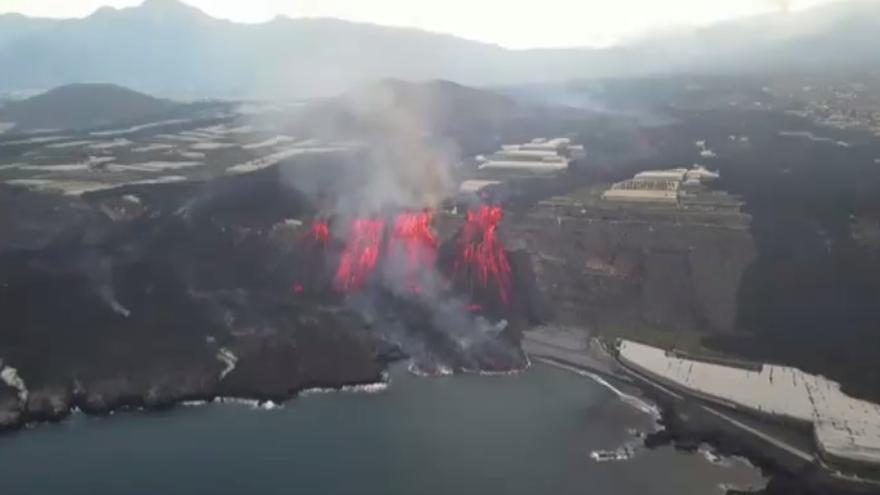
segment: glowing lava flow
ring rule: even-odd
[[[390,253],[402,253],[405,257],[405,264],[404,271],[408,288],[415,292],[420,292],[421,288],[417,279],[419,274],[424,270],[433,266],[436,261],[438,242],[431,228],[433,213],[429,210],[418,212],[406,212],[399,214],[395,220],[390,239]]]
[[[315,220],[306,236],[310,240],[318,244],[327,245],[330,240],[330,230],[327,222],[323,220]]]
[[[379,259],[384,227],[384,222],[380,220],[368,219],[358,219],[353,223],[344,249],[341,256],[339,266],[335,278],[335,285],[338,291],[349,292],[363,287],[374,272]]]
[[[498,290],[501,302],[505,304],[509,302],[511,290],[511,268],[504,250],[497,236],[497,226],[503,218],[503,211],[501,207],[483,205],[477,211],[469,210],[467,214],[467,220],[462,231],[459,243],[459,252],[455,267],[455,271],[465,270],[466,275],[475,274],[478,281],[482,286],[488,288],[493,281]]]

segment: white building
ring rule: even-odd
[[[551,173],[567,170],[573,160],[584,156],[584,147],[579,145],[572,145],[570,140],[566,138],[559,138],[551,139],[537,138],[526,144],[519,144],[503,145],[499,151],[487,157],[480,157],[482,162],[478,167],[482,170],[502,170],[525,171],[535,173]]]
[[[623,340],[618,347],[620,360],[628,366],[666,385],[722,405],[801,423],[811,423],[818,451],[826,460],[841,464],[876,467],[880,466],[880,405],[850,397],[842,392],[839,384],[823,377],[806,373],[796,368],[770,365],[760,365],[751,369],[685,358],[658,348]]]
[[[613,184],[602,196],[604,200],[624,202],[639,202],[677,204],[684,185],[690,190],[719,178],[719,174],[708,170],[700,165],[695,165],[693,169],[681,168],[644,171],[636,174],[632,179]]]
[[[604,192],[602,196],[604,200],[627,202],[650,202],[676,204],[678,201],[678,192],[681,182],[673,179],[651,179],[637,178],[614,184],[611,188]]]

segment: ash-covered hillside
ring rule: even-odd
[[[62,418],[74,407],[99,414],[121,407],[163,407],[188,399],[211,399],[218,396],[281,401],[304,389],[376,382],[389,362],[408,358],[414,371],[432,374],[479,370],[507,371],[525,366],[517,335],[529,323],[528,302],[511,296],[527,279],[528,270],[496,243],[491,254],[507,267],[502,285],[483,284],[460,265],[461,252],[473,242],[461,237],[462,219],[448,219],[448,228],[439,234],[432,224],[456,165],[445,145],[451,137],[409,133],[420,129],[432,135],[432,117],[406,99],[365,114],[365,128],[337,130],[333,145],[314,133],[287,136],[278,122],[303,118],[296,108],[289,114],[283,105],[207,118],[197,112],[188,120],[148,122],[118,129],[7,138],[0,190],[3,220],[0,250],[0,355],[5,376],[0,397],[0,418],[7,427],[34,420]],[[382,125],[387,112],[419,128]],[[454,87],[448,94],[473,97],[470,89]]]
[[[140,121],[170,119],[177,115],[193,113],[188,105],[157,98],[122,87],[110,84],[72,84],[55,88],[44,93],[19,101],[10,101],[0,107],[0,122],[13,127],[6,129],[7,133],[18,133],[39,130],[61,130],[98,128],[114,125],[123,125]]]
[[[420,373],[516,369],[525,363],[517,341],[522,330],[538,324],[564,325],[601,335],[633,338],[793,365],[840,381],[848,393],[872,398],[877,386],[872,367],[878,346],[854,345],[875,340],[876,255],[877,139],[861,130],[820,127],[791,101],[768,90],[774,82],[739,79],[667,78],[569,87],[569,101],[604,99],[604,108],[542,107],[445,82],[419,84],[385,81],[327,100],[305,104],[263,103],[110,129],[8,136],[0,144],[0,260],[0,358],[9,378],[1,390],[5,424],[63,416],[71,405],[97,412],[127,405],[163,406],[188,398],[227,396],[280,400],[303,388],[375,381],[390,360],[409,359]],[[595,192],[644,170],[689,166],[696,162],[721,173],[721,188],[742,198],[743,210],[730,221],[668,210],[659,215],[633,215],[615,207],[594,205]],[[506,177],[483,196],[464,197],[457,191],[462,181],[486,176],[472,157],[539,136],[564,136],[585,146],[588,155],[552,177]]]

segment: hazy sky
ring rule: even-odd
[[[184,0],[213,16],[245,22],[262,22],[280,14],[292,17],[324,16],[389,25],[416,27],[433,31],[453,34],[470,39],[499,44],[510,48],[603,45],[650,30],[661,30],[671,26],[696,25],[788,7],[793,11],[836,0],[545,0],[536,1],[516,0]],[[33,16],[80,17],[88,15],[102,5],[124,7],[140,4],[142,0],[0,0],[0,12],[18,12]]]

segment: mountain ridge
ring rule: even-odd
[[[110,82],[150,93],[173,96],[292,97],[332,95],[368,81],[386,77],[412,80],[451,79],[470,85],[521,84],[607,77],[627,77],[679,72],[715,73],[784,70],[844,70],[880,66],[880,56],[872,49],[874,33],[880,32],[880,2],[861,0],[844,1],[793,14],[768,14],[734,20],[681,33],[654,36],[607,49],[573,48],[511,50],[495,45],[413,28],[392,27],[327,18],[292,18],[281,16],[253,25],[214,18],[177,0],[148,0],[139,6],[119,9],[103,8],[83,19],[55,20],[0,15],[0,62],[1,66],[17,68],[0,81],[0,91],[42,89],[75,82]]]

